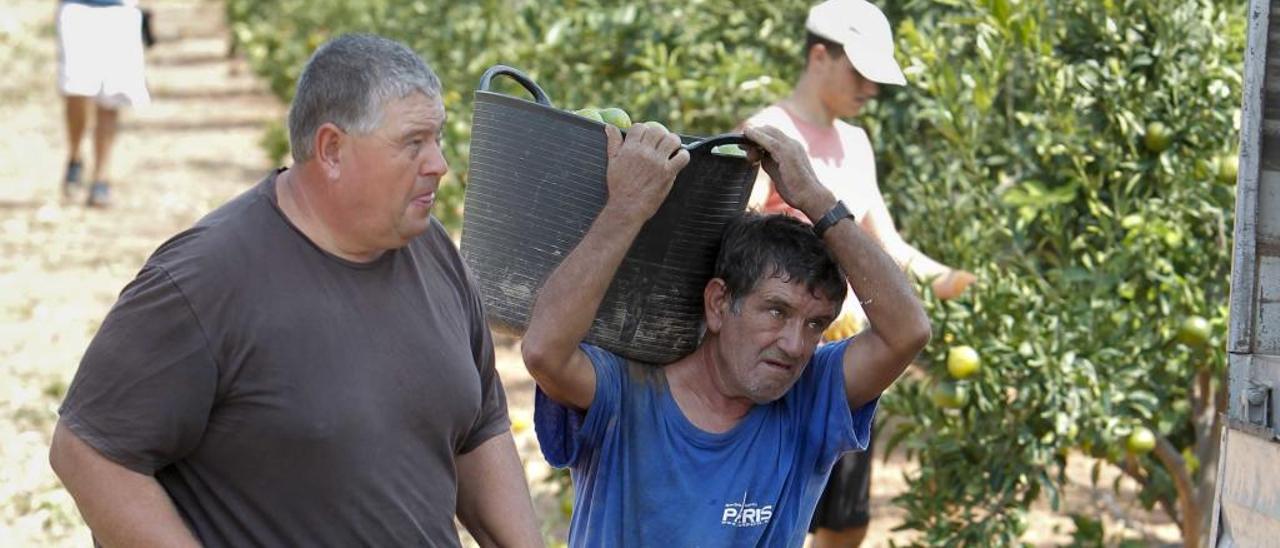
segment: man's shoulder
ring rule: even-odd
[[[629,359],[613,351],[600,347],[588,342],[583,342],[578,345],[597,372],[599,378],[605,379],[609,384],[617,384],[620,388],[629,390],[640,389],[656,389],[665,386],[665,368],[672,364],[662,365],[648,364]]]
[[[452,236],[444,225],[433,215],[428,218],[428,228],[423,233],[412,240],[411,245],[421,246],[430,250],[448,255],[458,255],[458,247]]]
[[[792,120],[785,110],[778,104],[773,104],[757,112],[749,118],[745,123],[747,125],[765,125],[777,128],[781,130],[788,135],[794,138],[798,133]]]
[[[855,125],[840,119],[835,119],[834,124],[840,134],[848,147],[849,144],[866,144],[869,148],[869,137],[865,129],[860,126]]]
[[[853,339],[844,339],[834,342],[823,344],[817,348],[810,359],[809,366],[811,369],[816,366],[820,368],[837,367],[843,365],[843,358],[848,348],[848,345],[852,343]]]
[[[807,393],[797,396],[806,402],[808,398],[814,397],[812,393],[837,380],[839,385],[843,386],[843,360],[847,347],[851,340],[846,340],[821,345],[814,352],[800,378],[788,393],[786,397],[790,397],[798,391]]]
[[[632,361],[613,351],[586,341],[579,343],[579,348],[596,367],[611,367],[625,372],[629,375],[641,373],[648,369],[661,369],[657,366],[650,366]]]
[[[775,120],[786,117],[786,114],[779,104],[772,104],[758,111],[749,118],[747,122],[761,122]]]
[[[437,272],[445,277],[450,284],[470,291],[475,285],[473,276],[463,260],[457,244],[447,229],[439,220],[432,216],[426,231],[409,241],[407,248],[417,261],[426,261],[432,264],[431,268],[423,270],[423,274],[430,272]]]
[[[171,272],[206,273],[211,274],[220,273],[226,268],[243,270],[248,264],[236,261],[249,259],[247,250],[263,245],[269,240],[265,229],[271,224],[284,221],[278,218],[273,219],[274,209],[263,188],[261,181],[207,214],[188,228],[170,238],[159,246],[146,262],[148,266],[158,267]]]
[[[840,133],[859,136],[863,138],[867,138],[867,133],[863,127],[856,125],[845,120],[844,119],[836,118],[833,123]]]

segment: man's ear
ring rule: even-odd
[[[313,146],[313,155],[328,179],[337,180],[340,173],[341,161],[341,150],[347,136],[345,132],[332,123],[324,123],[315,131]]]
[[[825,45],[821,43],[816,43],[808,50],[808,66],[816,66],[830,59],[829,51]]]
[[[707,331],[711,333],[719,333],[725,316],[730,313],[729,309],[731,302],[725,282],[719,278],[712,278],[704,288],[704,312]]]

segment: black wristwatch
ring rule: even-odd
[[[821,239],[825,232],[841,220],[848,218],[856,223],[856,219],[843,202],[838,200],[834,206],[813,225],[813,232]]]

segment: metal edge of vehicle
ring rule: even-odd
[[[1280,536],[1280,475],[1274,472],[1280,464],[1280,416],[1276,399],[1280,394],[1280,44],[1267,43],[1280,35],[1280,0],[1251,0],[1248,7],[1248,39],[1245,58],[1237,197],[1233,243],[1229,329],[1227,342],[1229,397],[1226,426],[1222,434],[1209,543],[1214,547],[1259,546],[1274,543]]]

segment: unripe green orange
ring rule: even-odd
[[[599,122],[604,122],[600,110],[590,107],[585,108],[574,111],[574,114]]]
[[[967,389],[963,384],[952,381],[942,381],[935,386],[931,396],[932,401],[939,407],[949,409],[956,409],[964,407],[968,401],[968,393]]]
[[[972,376],[980,370],[980,358],[976,350],[969,346],[965,345],[949,348],[947,363],[947,369],[950,375],[957,379],[964,379]]]
[[[1147,124],[1143,138],[1146,147],[1150,152],[1159,153],[1169,148],[1172,143],[1172,135],[1168,127],[1160,121],[1154,121]]]
[[[604,122],[615,126],[621,129],[627,129],[632,126],[632,122],[628,114],[622,109],[615,107],[608,107],[600,111],[600,115]]]
[[[1130,454],[1141,455],[1151,452],[1156,447],[1156,440],[1153,432],[1149,429],[1145,427],[1136,427],[1126,440],[1126,449]]]
[[[1197,348],[1203,346],[1208,343],[1211,333],[1211,329],[1208,321],[1204,318],[1200,316],[1189,316],[1183,320],[1179,327],[1176,337],[1179,342],[1189,347]]]

